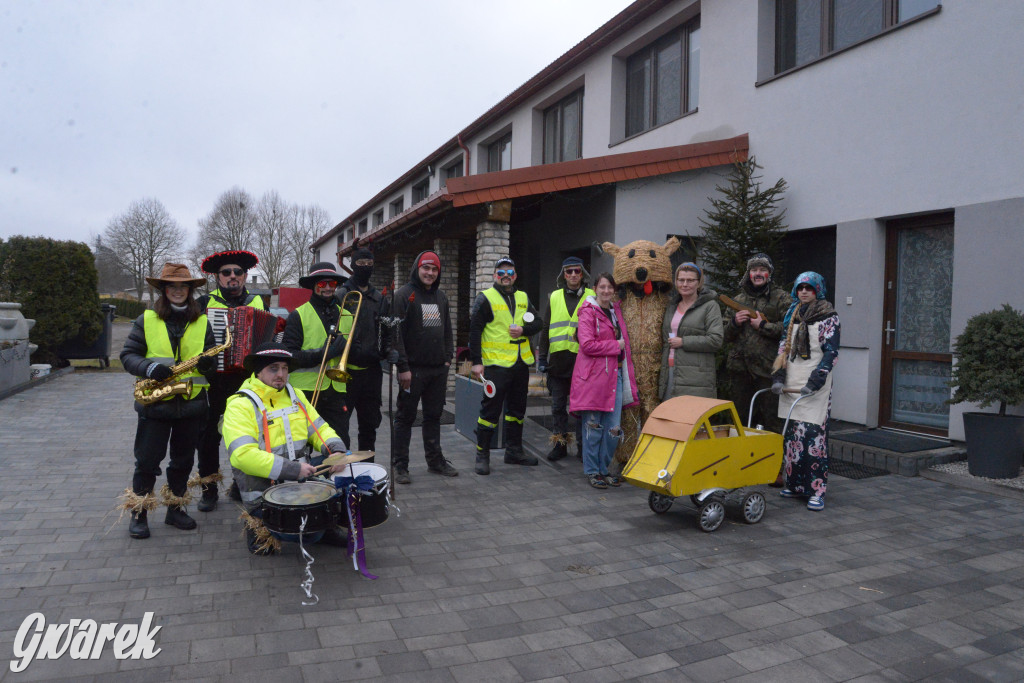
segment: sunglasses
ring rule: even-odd
[[[500,277],[506,277],[506,276],[510,277],[515,276],[515,269],[497,269],[496,274]]]
[[[245,270],[238,268],[224,268],[219,271],[220,275],[227,277],[232,275],[240,276],[244,274]]]
[[[336,280],[323,280],[316,283],[316,288],[328,288],[337,287],[338,283]]]
[[[573,267],[574,268],[565,268],[564,273],[568,275],[577,275],[582,273],[582,269]]]

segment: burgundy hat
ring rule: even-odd
[[[440,270],[441,263],[438,255],[432,251],[423,251],[417,263],[417,268],[425,264],[433,264]]]
[[[230,250],[215,253],[205,258],[201,265],[202,271],[213,274],[217,274],[222,266],[228,264],[236,264],[244,270],[248,271],[259,263],[258,257],[252,252],[245,250]]]

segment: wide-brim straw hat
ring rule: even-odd
[[[194,278],[185,264],[173,263],[165,263],[159,277],[145,277],[146,281],[152,286],[156,288],[161,288],[164,284],[172,282],[182,282],[191,284],[194,287],[206,286],[208,281],[204,278]]]
[[[248,271],[254,267],[259,263],[258,257],[252,252],[245,250],[229,250],[212,254],[204,259],[201,265],[201,270],[208,273],[217,274],[222,266],[229,264],[236,264],[244,270]]]
[[[348,278],[339,273],[331,262],[317,262],[312,265],[308,275],[299,278],[298,282],[301,287],[313,290],[317,282],[325,280],[335,280],[340,284],[346,282]]]

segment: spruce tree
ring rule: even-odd
[[[701,247],[701,257],[705,270],[705,279],[722,292],[732,291],[745,270],[748,258],[758,252],[769,254],[775,264],[776,271],[780,271],[779,246],[787,228],[783,222],[785,211],[777,206],[788,186],[782,177],[771,187],[762,190],[755,156],[743,161],[736,162],[728,177],[728,185],[715,187],[720,197],[709,197],[712,206],[699,221],[705,232]]]

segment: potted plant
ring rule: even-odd
[[[983,408],[998,402],[999,413],[965,412],[963,416],[970,475],[994,478],[1011,478],[1019,475],[1024,453],[1024,415],[1006,415],[1006,405],[1024,404],[1024,316],[1006,303],[1002,308],[973,316],[954,343],[956,362],[949,385],[955,390],[950,403],[972,402]]]

